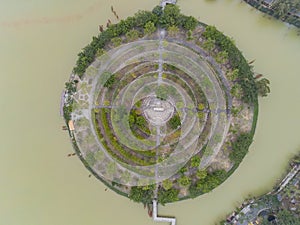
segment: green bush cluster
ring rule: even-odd
[[[221,48],[221,50],[227,52],[229,60],[233,68],[238,70],[238,78],[237,80],[243,90],[243,94],[242,99],[247,103],[254,103],[257,98],[257,88],[254,81],[253,72],[251,68],[246,60],[241,53],[237,48],[232,40],[224,35],[223,33],[219,31],[213,26],[207,26],[203,34],[205,38],[209,40],[209,39],[214,40],[215,44]]]
[[[170,128],[174,130],[178,128],[181,124],[181,120],[179,115],[178,114],[177,112],[168,122],[168,126],[170,126]]]
[[[180,185],[181,186],[186,187],[190,185],[191,183],[191,178],[187,176],[183,176],[179,178],[177,179],[179,180],[177,180]]]
[[[190,16],[186,16],[180,13],[179,7],[175,5],[166,5],[164,12],[160,6],[156,6],[152,11],[140,11],[133,16],[119,22],[110,26],[96,37],[93,37],[91,43],[86,46],[82,50],[78,55],[78,59],[76,65],[73,69],[74,73],[81,77],[83,75],[87,68],[95,59],[96,54],[99,49],[103,49],[105,45],[115,38],[125,35],[131,40],[138,38],[139,31],[147,34],[154,32],[153,25],[155,28],[160,27],[165,27],[167,28],[175,25],[180,28],[187,30],[193,30],[197,26],[198,22],[195,18]],[[121,43],[118,40],[117,44]]]
[[[110,76],[106,81],[104,85],[104,87],[111,88],[114,84],[116,80],[115,77],[114,73],[113,75]]]
[[[130,153],[124,149],[122,145],[118,142],[113,133],[111,129],[107,120],[107,114],[105,111],[105,109],[101,109],[100,112],[100,117],[101,121],[105,134],[109,140],[110,143],[113,147],[113,149],[109,148],[106,142],[103,139],[102,143],[108,152],[114,157],[120,158],[120,156],[114,151],[116,151],[121,154],[124,159],[128,160],[136,164],[145,166],[154,164],[156,159],[152,158],[147,160],[144,160]],[[98,135],[101,135],[100,137],[102,137],[102,135],[100,131],[98,127]],[[154,155],[151,151],[150,153],[146,153],[145,155],[147,154],[150,156]],[[95,120],[94,121],[96,129],[98,126]],[[144,153],[144,151],[140,151],[139,154]]]
[[[158,202],[163,205],[165,205],[167,203],[174,202],[178,200],[178,198],[179,190],[174,188],[172,188],[167,190],[163,189],[159,189],[158,192]]]
[[[129,120],[129,125],[131,129],[135,136],[137,136],[139,138],[144,138],[140,136],[136,131],[136,129],[138,129],[142,131],[147,135],[149,135],[151,134],[147,120],[142,115],[138,115],[134,109],[130,111]]]
[[[206,193],[211,191],[212,190],[224,181],[228,176],[225,170],[218,170],[212,173],[205,174],[201,172],[202,176],[202,178],[198,180],[198,181],[191,184],[189,188],[190,196],[191,197],[193,198],[198,196],[198,195]]]
[[[150,188],[145,188],[142,186],[133,186],[130,191],[129,198],[135,202],[140,202],[144,204],[151,204],[154,196],[154,191],[153,193],[154,187],[150,186]]]
[[[240,164],[240,163],[246,154],[247,154],[249,146],[250,146],[253,140],[252,137],[252,135],[248,133],[241,133],[237,138],[232,144],[232,150],[229,156],[230,158],[235,164],[236,165]]]

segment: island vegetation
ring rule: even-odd
[[[74,135],[70,132],[74,148],[86,167],[99,179],[114,190],[136,202],[140,202],[146,205],[151,203],[157,190],[158,203],[164,204],[198,196],[211,191],[227,179],[239,165],[247,153],[255,132],[258,110],[258,95],[265,96],[270,92],[269,81],[265,78],[257,81],[252,68],[235,45],[233,40],[225,35],[214,27],[198,22],[194,17],[181,14],[179,7],[175,5],[167,5],[164,10],[160,6],[156,6],[152,11],[140,11],[133,16],[111,25],[97,36],[92,38],[92,42],[82,49],[78,56],[70,81],[66,83],[66,89],[64,109],[64,117],[67,123],[72,119],[72,114],[82,102],[74,101],[77,92],[88,84],[83,82],[88,73],[88,69],[92,63],[112,49],[124,44],[144,39],[157,38],[156,30],[161,29],[167,31],[165,45],[175,40],[185,47],[191,46],[195,49],[199,48],[199,58],[210,58],[209,66],[217,71],[224,73],[225,77],[217,76],[216,81],[221,84],[226,101],[227,108],[225,116],[232,116],[233,121],[225,138],[220,133],[214,136],[214,143],[223,142],[221,151],[213,157],[220,157],[226,158],[225,162],[216,163],[203,167],[201,165],[202,159],[212,157],[214,150],[205,139],[208,135],[212,125],[212,111],[203,90],[183,69],[173,64],[163,64],[163,79],[168,79],[185,90],[198,107],[195,109],[200,122],[203,126],[203,132],[197,146],[200,150],[173,176],[157,184],[146,185],[142,184],[130,187],[120,183],[116,180],[111,181],[103,179],[94,169],[104,157],[100,151],[94,152],[89,149],[83,157]],[[91,121],[99,140],[110,156],[129,165],[144,166],[150,166],[162,161],[173,152],[179,142],[182,129],[180,111],[176,111],[167,124],[166,128],[169,133],[162,142],[169,147],[163,149],[146,151],[128,148],[120,139],[114,130],[115,122],[112,118],[119,121],[128,121],[128,128],[140,140],[146,142],[151,135],[152,129],[141,110],[143,99],[135,103],[127,118],[124,117],[126,109],[122,108],[114,109],[107,107],[93,109],[91,113],[92,117]],[[133,63],[112,74],[106,71],[101,77],[108,76],[103,85],[104,89],[97,97],[97,104],[104,99],[103,105],[109,106],[118,91],[138,78],[145,76],[159,76],[154,72],[160,67],[156,62],[134,70],[137,65]],[[172,88],[165,88],[161,85],[153,89],[158,99],[165,102],[174,91]],[[106,174],[114,174],[117,170],[116,165],[112,164],[105,164]],[[209,79],[204,79],[208,94],[212,86]],[[126,176],[131,179],[126,173],[122,179]],[[246,121],[244,117],[250,117]],[[91,137],[87,133],[87,138]],[[221,83],[225,80],[225,84]]]

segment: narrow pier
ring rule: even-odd
[[[160,4],[160,6],[162,6],[163,10],[167,4],[176,4],[177,0],[162,0]]]
[[[158,207],[157,200],[153,200],[153,210],[152,217],[155,222],[168,222],[172,224],[170,225],[176,225],[176,218],[164,217],[158,217],[157,212],[158,214],[157,210],[158,212]]]

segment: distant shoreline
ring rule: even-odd
[[[276,12],[272,7],[273,4],[272,3],[276,0],[271,1],[267,1],[265,0],[261,2],[260,2],[256,0],[243,0],[243,1],[260,11],[271,16],[276,19],[281,20],[281,21],[289,24],[294,26],[298,28],[300,28],[300,8],[299,11],[291,12],[289,12],[285,15],[279,16]]]

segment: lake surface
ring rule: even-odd
[[[141,205],[136,204],[114,193],[93,177],[89,178],[89,174],[77,157],[66,157],[73,152],[67,132],[61,130],[64,121],[59,116],[59,108],[61,92],[76,60],[76,56],[80,49],[90,42],[92,36],[97,34],[99,24],[105,24],[108,18],[116,22],[109,6],[113,5],[120,17],[125,18],[140,9],[152,9],[159,1],[124,0],[120,1],[82,1],[34,0],[30,1],[2,0],[0,11],[0,66],[1,70],[0,95],[1,136],[0,161],[0,225],[147,225],[154,224]],[[192,15],[206,23],[214,25],[228,35],[234,38],[235,42],[249,60],[255,59],[255,71],[264,74],[271,82],[271,94],[268,98],[260,99],[260,110],[255,140],[242,164],[228,180],[212,192],[195,199],[161,207],[160,213],[166,215],[176,215],[179,225],[211,225],[228,213],[248,196],[259,194],[270,190],[276,181],[282,174],[290,157],[300,149],[300,87],[299,61],[300,57],[300,39],[295,29],[288,27],[280,22],[269,19],[247,5],[234,0],[213,1],[179,0],[178,3],[184,13]]]

